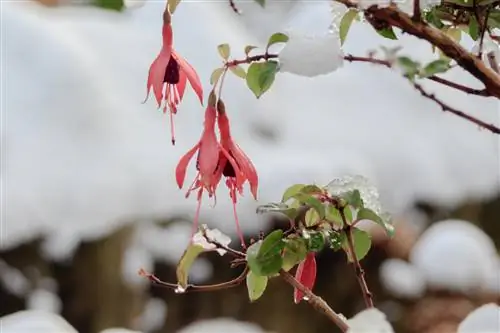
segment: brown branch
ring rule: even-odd
[[[345,320],[341,316],[331,309],[329,305],[320,297],[316,295],[310,290],[298,281],[290,274],[284,270],[280,270],[280,275],[288,284],[304,293],[305,297],[307,301],[312,307],[326,315],[334,324],[339,327],[342,332],[348,332],[349,328]]]
[[[451,107],[439,99],[433,94],[425,91],[422,86],[415,82],[413,82],[414,87],[419,91],[421,95],[435,102],[441,107],[443,111],[452,113],[453,114],[469,121],[496,134],[500,134],[500,128],[499,128],[492,124],[489,124],[480,120],[461,111]]]
[[[226,62],[225,67],[233,67],[242,64],[249,64],[255,62],[261,61],[262,60],[266,61],[270,59],[276,59],[278,58],[278,54],[273,54],[266,53],[262,54],[253,56],[247,56],[245,59],[235,60],[230,61]]]
[[[394,4],[389,7],[379,8],[372,6],[365,11],[377,19],[399,28],[409,34],[429,42],[440,49],[445,55],[454,60],[464,69],[483,83],[490,94],[500,99],[500,76],[486,66],[486,64],[453,40],[443,32],[431,26],[424,22],[415,22],[410,16],[398,9]],[[351,8],[356,7],[356,3],[350,0],[335,0]]]

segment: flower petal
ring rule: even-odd
[[[206,181],[212,179],[216,169],[219,157],[219,147],[215,131],[215,126],[216,112],[215,108],[208,106],[205,113],[204,129],[200,143],[200,147],[198,159],[198,167],[200,172],[201,178]]]
[[[163,24],[162,28],[163,48],[165,48],[171,50],[172,50],[173,42],[173,34],[172,25],[170,24]]]
[[[190,161],[196,152],[200,147],[200,143],[198,143],[185,154],[180,160],[176,168],[175,174],[176,176],[176,180],[179,187],[180,188],[182,188],[184,182],[187,169],[188,166]]]
[[[299,264],[296,273],[295,278],[303,285],[308,289],[312,290],[316,279],[316,262],[314,253],[308,253],[307,257]],[[303,292],[295,288],[294,293],[294,301],[297,305],[304,297]]]
[[[164,75],[165,77],[166,68],[170,58],[170,53],[168,49],[162,49],[151,65],[149,71],[147,83],[147,95],[145,101],[146,101],[149,95],[151,87],[152,87],[159,108],[163,97]]]
[[[250,187],[251,192],[254,198],[257,199],[258,179],[258,175],[256,170],[253,164],[249,158],[238,145],[232,140],[230,142],[230,150],[233,155],[235,160],[241,168],[241,172],[245,175],[246,180],[248,180]]]
[[[182,57],[176,52],[172,51],[178,62],[180,66],[180,72],[184,72],[192,87],[195,92],[199,98],[201,104],[203,105],[203,90],[202,86],[201,81],[195,69]]]
[[[181,102],[183,98],[185,91],[186,84],[187,80],[187,77],[184,71],[179,71],[179,81],[176,86],[177,86],[178,97],[178,101]]]

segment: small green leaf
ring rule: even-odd
[[[267,276],[259,276],[250,271],[247,275],[246,278],[246,282],[249,298],[251,302],[253,302],[259,299],[263,294],[267,286],[268,278]]]
[[[307,185],[303,187],[300,192],[306,194],[317,194],[325,192],[322,189],[316,185]]]
[[[212,73],[210,77],[210,84],[213,85],[217,83],[224,71],[224,68],[216,68]]]
[[[310,227],[314,226],[320,222],[320,218],[317,211],[313,208],[309,208],[311,209],[308,209],[305,215],[305,223],[306,227]]]
[[[470,15],[469,20],[469,22],[468,31],[471,38],[476,41],[479,38],[480,32],[479,26],[476,17],[475,19],[475,15]]]
[[[262,7],[264,8],[265,6],[265,0],[253,0],[255,1]]]
[[[421,71],[420,73],[420,77],[425,78],[439,73],[443,73],[447,71],[451,68],[448,60],[443,59],[439,59],[434,61],[433,61],[425,66]]]
[[[230,66],[229,68],[233,74],[234,74],[239,77],[243,79],[246,79],[246,73],[244,69],[241,66],[237,65],[235,66]]]
[[[307,246],[309,251],[314,252],[320,252],[324,247],[326,243],[325,235],[321,232],[310,232],[308,237],[307,240]]]
[[[248,46],[245,46],[244,51],[245,55],[248,56],[249,56],[249,53],[253,50],[259,47],[251,45],[246,45]]]
[[[343,222],[342,218],[338,209],[332,205],[328,205],[326,208],[325,215],[326,220],[332,223],[333,223],[340,228],[344,227],[343,226]]]
[[[343,242],[343,237],[345,237],[345,233],[343,236],[343,232],[331,232],[329,235],[329,236],[328,240],[330,244],[330,248],[335,251],[341,250]]]
[[[358,15],[358,10],[351,8],[344,15],[341,20],[339,30],[341,45],[343,45],[346,38],[351,25],[354,20]]]
[[[368,253],[371,247],[371,239],[370,235],[366,232],[356,228],[352,228],[352,238],[354,245],[354,250],[356,257],[358,261],[362,260]],[[342,236],[342,247],[347,254],[349,262],[354,262],[350,250],[347,235],[344,233]]]
[[[220,55],[224,60],[227,60],[229,58],[230,54],[230,48],[229,44],[219,44],[217,48]]]
[[[300,262],[306,258],[307,252],[307,247],[304,239],[298,237],[293,235],[285,240],[285,247],[283,253],[283,261],[282,270],[288,271]]]
[[[293,196],[293,198],[294,198],[303,204],[308,205],[315,209],[319,215],[320,220],[325,218],[325,207],[321,201],[314,197],[314,196],[303,193],[298,193]]]
[[[450,27],[445,31],[446,35],[447,35],[457,43],[461,41],[461,36],[462,32],[460,29],[452,27]]]
[[[346,192],[341,195],[342,198],[350,205],[357,209],[361,207],[363,207],[363,201],[360,194],[359,190],[354,190],[352,191]]]
[[[279,33],[273,33],[275,34],[271,35],[268,41],[266,49],[269,49],[269,47],[275,44],[280,43],[286,43],[289,39],[289,38],[286,34],[278,32]]]
[[[281,203],[269,203],[267,204],[258,206],[256,211],[259,215],[260,214],[271,212],[278,212],[283,214],[293,220],[297,217],[298,213],[297,209],[289,206],[289,205]]]
[[[490,11],[488,17],[488,27],[491,29],[500,29],[500,10],[499,9]]]
[[[246,256],[248,265],[251,271],[257,275],[262,276],[269,276],[278,273],[282,266],[283,260],[281,253],[285,245],[282,239],[283,235],[283,230],[276,230],[269,234],[266,238],[251,245],[247,250]]]
[[[282,202],[284,203],[286,202],[295,195],[301,192],[302,189],[308,185],[302,184],[294,184],[285,190],[285,191],[282,198]]]
[[[397,40],[397,36],[396,36],[392,27],[388,27],[390,28],[379,29],[381,30],[376,30],[378,34],[388,39]]]
[[[364,208],[359,211],[358,212],[357,216],[357,220],[369,220],[374,222],[383,227],[386,232],[391,237],[394,231],[394,227],[373,211],[369,209],[365,208]]]
[[[260,98],[272,85],[275,79],[275,76],[278,70],[278,63],[275,61],[266,61],[268,62],[253,63],[249,66],[246,79],[247,85],[257,98]]]
[[[416,62],[409,58],[405,56],[402,56],[397,58],[397,62],[398,64],[402,69],[405,74],[409,79],[413,79],[420,71],[420,67],[421,67],[420,63]]]
[[[94,0],[94,4],[99,7],[107,9],[113,9],[111,10],[121,11],[123,8],[124,10],[124,1],[122,0]]]
[[[345,217],[347,221],[345,222],[350,225],[353,220],[352,208],[351,210],[350,206],[345,206],[343,210]]]
[[[199,245],[189,245],[182,256],[177,266],[176,273],[179,286],[185,289],[187,287],[189,271],[192,265],[196,259],[200,254],[204,252],[204,248]]]
[[[182,0],[168,0],[167,4],[168,6],[169,12],[173,15],[178,5],[181,1]]]

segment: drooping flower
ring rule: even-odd
[[[295,278],[304,286],[310,290],[312,290],[314,286],[316,278],[317,269],[315,257],[315,252],[309,252],[303,261],[299,263],[296,271]],[[301,290],[295,289],[294,292],[294,302],[297,304],[304,298],[304,294]]]
[[[198,206],[194,220],[193,231],[197,231],[198,223],[199,210],[201,206],[201,200],[203,192],[207,191],[210,197],[214,195],[219,181],[216,176],[216,171],[219,159],[219,144],[215,132],[216,113],[215,100],[210,101],[205,113],[204,128],[202,135],[198,143],[185,154],[180,160],[175,170],[176,179],[179,189],[183,187],[186,174],[187,168],[193,156],[197,153],[196,164],[196,168],[198,172],[193,182],[187,192],[186,197],[194,190],[198,190]]]
[[[177,108],[183,98],[187,81],[188,81],[203,105],[203,91],[200,79],[195,69],[181,56],[173,49],[173,34],[170,15],[166,9],[164,15],[164,21],[162,30],[163,44],[160,52],[151,65],[149,71],[147,83],[147,92],[146,101],[152,88],[159,108],[163,105],[163,112],[167,113],[167,108],[170,113],[172,144],[175,144],[175,135],[173,121],[173,115],[177,113]]]

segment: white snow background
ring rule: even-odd
[[[162,1],[147,1],[143,6],[120,13],[85,7],[46,8],[29,1],[1,1],[1,20],[2,197],[0,249],[7,249],[41,234],[48,236],[44,252],[53,259],[69,258],[80,241],[103,237],[125,223],[144,220],[125,259],[125,275],[132,282],[139,265],[146,267],[154,257],[176,262],[188,240],[189,227],[179,226],[161,231],[147,221],[182,214],[193,216],[196,204],[194,196],[187,200],[175,184],[174,169],[180,157],[197,142],[201,132],[203,110],[189,86],[176,119],[177,146],[170,146],[168,117],[157,110],[153,99],[143,105],[148,67],[160,49]],[[279,75],[270,91],[257,101],[240,78],[228,76],[223,94],[232,123],[232,131],[236,140],[254,162],[260,177],[259,202],[276,201],[286,187],[294,183],[328,183],[332,178],[346,174],[364,174],[378,186],[386,209],[397,215],[405,214],[415,200],[421,198],[448,205],[469,198],[487,198],[499,192],[499,138],[490,133],[442,111],[431,101],[425,100],[397,73],[374,65],[345,63],[342,68],[330,74],[310,79],[285,73]],[[325,16],[326,2],[274,3],[272,11],[262,18],[264,11],[254,4],[243,2],[244,17],[236,16],[225,2],[194,2],[184,1],[173,16],[175,47],[198,71],[208,95],[211,71],[222,64],[215,47],[222,42],[230,43],[235,58],[242,58],[245,44],[264,45],[270,33],[295,27],[322,28],[330,16]],[[422,61],[430,61],[434,57],[428,44],[404,35],[397,41],[382,40],[369,25],[354,23],[343,51],[362,56],[381,45],[404,45],[403,53]],[[424,85],[447,102],[486,121],[500,125],[500,107],[498,101],[469,95],[429,82]],[[202,216],[211,227],[217,227],[227,233],[233,233],[232,209],[225,187],[221,185],[215,209],[207,199],[203,204]],[[241,223],[248,232],[256,232],[263,227],[263,219],[255,214],[256,203],[247,194],[238,205]],[[445,76],[467,85],[481,86],[458,68]],[[211,272],[202,262],[196,270],[201,278]],[[263,131],[274,133],[275,140],[258,135]],[[463,44],[470,48],[473,42],[464,35]],[[195,176],[193,164],[185,184]]]

